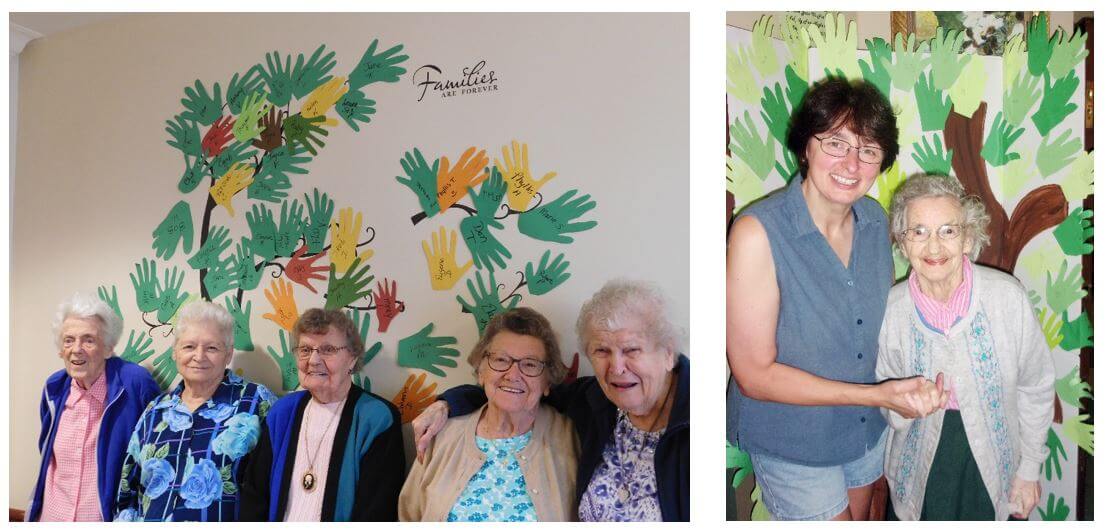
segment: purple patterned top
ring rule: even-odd
[[[662,521],[656,481],[654,457],[660,438],[664,431],[649,432],[638,429],[631,423],[625,411],[620,410],[613,435],[604,449],[601,462],[596,469],[579,505],[579,516],[581,521]]]

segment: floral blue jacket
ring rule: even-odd
[[[261,423],[276,398],[265,386],[246,381],[228,370],[212,398],[193,412],[182,403],[183,382],[150,403],[139,420],[129,442],[117,496],[115,521],[237,521],[239,510],[240,461],[257,445]]]

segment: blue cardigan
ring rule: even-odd
[[[96,452],[97,474],[97,487],[103,520],[111,522],[114,511],[122,464],[130,437],[137,421],[148,403],[160,393],[160,389],[150,373],[142,366],[113,356],[106,360],[107,404],[101,420]],[[71,386],[72,380],[64,369],[51,374],[44,386],[40,408],[41,425],[39,447],[42,458],[38,478],[26,517],[28,521],[37,521],[41,515],[46,476],[52,453],[56,433]]]

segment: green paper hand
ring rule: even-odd
[[[796,175],[799,169],[798,165],[798,161],[794,154],[789,150],[785,149],[783,152],[783,165],[779,162],[775,162],[774,166],[786,183],[790,183],[792,178]]]
[[[118,297],[116,288],[113,284],[111,287],[111,293],[109,297],[106,286],[98,286],[98,297],[112,308],[116,315],[122,320],[122,313],[118,301]]]
[[[763,96],[761,100],[762,111],[761,116],[773,137],[783,145],[787,143],[787,134],[791,113],[788,108],[781,84],[777,82],[773,92],[767,86],[763,90]]]
[[[805,87],[807,84],[807,78],[809,67],[809,60],[810,36],[797,20],[787,17],[780,29],[781,35],[790,53],[789,65],[793,74],[799,76]]]
[[[1056,380],[1055,385],[1056,392],[1060,400],[1077,408],[1082,408],[1081,400],[1086,398],[1090,399],[1093,397],[1090,391],[1090,385],[1079,377],[1079,367],[1074,367],[1070,373],[1064,377]],[[1082,314],[1082,318],[1087,316]]]
[[[440,211],[437,194],[437,176],[440,160],[436,158],[433,165],[429,165],[417,147],[412,151],[406,152],[404,158],[400,162],[403,169],[408,178],[396,176],[396,180],[407,187],[416,194],[421,208],[428,218],[432,217]]]
[[[283,256],[288,257],[295,251],[302,233],[302,220],[301,218],[304,208],[295,198],[289,205],[288,201],[283,201],[281,206],[280,223],[275,236],[275,251],[277,256]]]
[[[881,59],[882,64],[890,73],[892,84],[897,88],[904,91],[910,91],[926,67],[929,63],[928,59],[918,48],[915,34],[911,33],[906,39],[901,32],[893,40],[893,45],[895,57],[895,62],[894,66],[885,59]]]
[[[1087,291],[1081,288],[1083,283],[1082,272],[1082,267],[1078,262],[1070,271],[1068,260],[1063,260],[1056,276],[1050,271],[1046,271],[1046,290],[1045,295],[1048,306],[1056,313],[1060,314],[1067,310],[1072,304],[1087,295]]]
[[[1081,151],[1081,142],[1079,138],[1073,138],[1069,140],[1073,130],[1066,130],[1054,141],[1050,143],[1048,138],[1044,137],[1037,150],[1036,163],[1043,179],[1048,177],[1067,166],[1075,160],[1077,153]]]
[[[484,170],[490,174],[481,185],[480,194],[476,193],[472,187],[468,188],[468,193],[477,212],[477,216],[487,220],[493,220],[507,192],[507,184],[504,180],[498,168],[494,165],[489,169]]]
[[[190,161],[188,156],[185,156],[185,169],[178,183],[178,188],[180,192],[186,194],[192,192],[203,181],[206,176],[206,162],[203,157],[196,157],[194,162]]]
[[[154,311],[158,309],[158,293],[160,290],[160,285],[157,276],[157,262],[143,258],[141,263],[135,263],[135,273],[129,275],[136,293],[136,302],[140,311],[144,313]]]
[[[1044,79],[1044,93],[1041,104],[1038,109],[1031,117],[1040,135],[1044,137],[1057,125],[1076,109],[1078,105],[1069,102],[1074,94],[1079,83],[1074,71],[1070,71],[1068,77],[1062,78],[1052,85],[1048,74]]]
[[[151,374],[160,388],[166,392],[178,375],[177,365],[172,356],[173,352],[173,348],[171,345],[168,349],[154,358]]]
[[[247,189],[247,194],[248,198],[273,203],[279,202],[287,196],[287,190],[291,189],[291,182],[287,176],[283,175],[273,175],[268,169],[269,165],[263,165],[256,175],[253,181]]]
[[[336,52],[332,51],[323,56],[325,45],[320,45],[305,64],[304,54],[298,54],[296,63],[291,72],[292,92],[297,99],[302,99],[320,85],[330,80],[333,76],[327,75],[337,62],[333,58]]]
[[[359,269],[362,258],[357,256],[352,262],[345,274],[340,279],[336,274],[336,267],[332,262],[331,266],[325,309],[336,309],[341,308],[365,296],[372,294],[372,289],[366,287],[375,277],[370,274],[366,276],[371,267],[370,263]]]
[[[251,211],[246,213],[246,219],[251,233],[250,240],[253,251],[258,256],[267,261],[272,259],[277,255],[276,242],[277,227],[271,210],[263,205],[256,203],[252,207]]]
[[[1023,127],[1015,130],[1014,126],[1007,123],[1001,111],[994,118],[986,141],[981,152],[982,157],[991,165],[997,167],[1002,166],[1013,160],[1021,159],[1021,155],[1016,152],[1008,154],[1008,150],[1023,132]]]
[[[1085,423],[1089,419],[1089,414],[1080,414],[1066,419],[1062,424],[1063,432],[1069,439],[1073,441],[1082,449],[1090,455],[1094,455],[1094,439],[1093,434],[1094,428],[1093,424]]]
[[[302,222],[304,236],[309,252],[316,253],[322,252],[335,208],[334,200],[329,199],[326,193],[320,194],[319,188],[314,188],[312,199],[305,193],[304,197],[307,209],[307,216]]]
[[[215,225],[209,233],[208,239],[203,243],[198,251],[187,262],[193,269],[198,270],[213,267],[220,261],[220,256],[231,244],[231,240],[227,238],[230,232],[226,227]]]
[[[366,312],[363,319],[359,310],[348,309],[346,312],[353,323],[355,328],[359,330],[359,335],[367,349],[362,353],[361,362],[362,367],[366,366],[379,353],[383,346],[380,340],[371,346],[369,344],[369,333],[371,321],[371,314]]]
[[[309,171],[301,166],[312,160],[310,156],[299,156],[304,152],[301,150],[289,145],[283,145],[272,150],[265,156],[260,173],[268,175],[272,175],[289,178],[290,174],[305,174]]]
[[[367,392],[371,392],[371,381],[369,377],[359,373],[351,375],[352,383]]]
[[[282,380],[282,387],[285,391],[289,391],[293,390],[299,386],[298,371],[296,365],[296,354],[290,350],[285,330],[280,329],[279,334],[281,345],[281,352],[279,355],[271,346],[267,347],[269,354],[277,364],[280,369]]]
[[[157,317],[162,322],[169,322],[188,297],[189,293],[180,291],[186,274],[175,266],[164,271],[164,281],[158,293],[158,312]]]
[[[1061,459],[1068,461],[1067,453],[1064,448],[1062,440],[1058,437],[1053,428],[1050,428],[1047,433],[1046,445],[1048,449],[1048,454],[1046,459],[1043,463],[1044,473],[1047,480],[1053,480],[1054,473],[1059,481],[1062,477]]]
[[[1025,71],[1022,75],[1016,77],[1013,84],[1007,86],[1003,95],[1003,112],[1007,115],[1008,119],[1013,126],[1020,126],[1028,113],[1042,95],[1042,91],[1038,87],[1039,78]]]
[[[233,259],[231,267],[234,271],[234,276],[237,286],[245,291],[249,291],[254,289],[259,285],[262,275],[262,269],[258,267],[255,261],[255,254],[250,240],[244,237],[236,244],[236,254],[231,256]]]
[[[259,70],[260,75],[268,88],[269,94],[268,100],[275,106],[282,107],[288,104],[292,93],[291,62],[291,55],[285,56],[283,69],[280,60],[280,54],[276,51],[266,54],[267,70]]]
[[[522,296],[514,295],[508,306],[504,306],[498,295],[499,287],[494,278],[494,271],[489,269],[487,286],[482,283],[480,272],[476,272],[476,288],[471,278],[467,279],[466,283],[473,302],[469,303],[460,295],[456,296],[456,300],[460,303],[463,309],[473,315],[478,329],[478,337],[483,333],[484,329],[492,317],[515,307]]]
[[[811,41],[818,52],[822,65],[831,71],[840,70],[847,78],[852,79],[860,77],[861,73],[856,56],[857,45],[856,22],[850,20],[847,26],[845,16],[839,12],[836,22],[834,15],[828,11],[825,16],[825,37],[814,24],[808,26],[808,31]]]
[[[539,240],[560,243],[571,243],[574,239],[567,234],[591,229],[597,225],[597,221],[570,222],[596,207],[596,202],[590,200],[590,195],[585,194],[574,199],[577,190],[570,190],[553,201],[519,215],[517,226],[520,233]]]
[[[962,70],[975,55],[960,53],[961,44],[964,40],[965,30],[957,31],[938,28],[935,37],[931,41],[931,53],[930,57],[932,68],[931,72],[934,76],[934,84],[937,89],[944,90],[951,88],[960,75]]]
[[[298,113],[287,118],[284,122],[284,131],[287,144],[299,144],[314,156],[318,155],[315,144],[323,148],[325,144],[319,136],[328,136],[329,132],[321,128],[318,124],[326,121],[326,116],[322,115],[309,118],[305,118]]]
[[[151,232],[154,239],[152,245],[157,257],[167,260],[173,256],[179,243],[181,243],[183,252],[188,253],[192,251],[193,241],[193,226],[190,207],[186,201],[181,200],[171,209],[164,220]]]
[[[1081,207],[1077,207],[1068,215],[1066,219],[1053,230],[1053,234],[1064,253],[1070,256],[1077,256],[1092,253],[1093,245],[1087,241],[1093,236],[1093,231],[1091,219],[1093,215],[1093,210],[1085,210]]]
[[[1093,331],[1091,323],[1086,313],[1083,313],[1073,321],[1067,321],[1067,312],[1062,315],[1063,324],[1060,331],[1063,338],[1059,345],[1065,350],[1070,351],[1078,350],[1084,347],[1093,345]]]
[[[551,251],[546,249],[535,268],[534,262],[527,263],[525,269],[525,280],[529,293],[536,296],[546,294],[567,280],[572,275],[567,272],[570,262],[563,261],[564,253],[559,254],[552,263],[548,263]]]
[[[737,117],[730,128],[731,141],[730,150],[737,154],[763,181],[771,171],[776,160],[775,140],[771,134],[767,134],[763,141],[755,127],[748,109],[744,114],[745,126]]]
[[[735,475],[731,483],[731,488],[738,488],[752,470],[752,463],[749,454],[727,441],[726,446],[726,469],[736,469]]]
[[[368,124],[370,121],[370,116],[376,112],[374,100],[367,99],[359,90],[351,89],[340,98],[335,106],[336,112],[350,128],[356,132],[360,132],[358,121]]]
[[[221,294],[237,287],[235,278],[237,273],[233,267],[233,257],[229,257],[225,260],[217,263],[212,267],[208,268],[204,277],[203,283],[208,292],[208,297],[214,300]]]
[[[1067,40],[1064,30],[1059,30],[1059,38],[1053,47],[1053,51],[1047,64],[1048,73],[1054,78],[1062,78],[1074,70],[1088,55],[1086,47],[1086,35],[1083,30],[1077,29]]]
[[[952,164],[952,150],[944,150],[941,138],[939,134],[933,134],[933,145],[929,144],[925,136],[923,137],[921,145],[918,143],[913,144],[914,150],[912,157],[919,165],[922,170],[930,174],[950,175]]]
[[[876,182],[878,190],[878,194],[877,199],[886,212],[890,212],[892,198],[895,191],[898,187],[907,177],[906,172],[902,170],[897,159],[885,172],[879,174]]]
[[[954,111],[966,117],[971,117],[981,103],[985,85],[984,61],[980,56],[973,54],[966,56],[969,60],[963,70],[950,89],[950,97],[952,101]]]
[[[732,154],[728,155],[726,163],[727,171],[727,189],[735,198],[735,202],[737,207],[765,194],[763,181],[749,169],[745,163]],[[786,171],[783,167],[777,164],[779,171]],[[784,177],[787,182],[789,177]]]
[[[1060,497],[1055,497],[1054,493],[1050,493],[1048,499],[1047,506],[1045,512],[1041,508],[1037,508],[1038,513],[1043,521],[1062,521],[1067,520],[1070,509],[1065,503],[1064,499]]]
[[[1003,57],[1004,87],[1009,87],[1013,85],[1017,77],[1027,65],[1027,55],[1024,37],[1022,33],[1009,36],[1004,48]]]
[[[262,91],[263,83],[261,76],[262,69],[260,64],[255,64],[249,68],[242,77],[236,72],[227,86],[226,102],[231,114],[237,115],[241,113],[245,102],[248,96],[253,93]]]
[[[799,107],[807,91],[809,86],[806,80],[798,75],[790,66],[785,66],[785,78],[786,86],[785,93],[790,103],[790,108],[794,109]]]
[[[258,137],[265,128],[261,126],[260,121],[267,112],[271,106],[264,93],[257,91],[248,96],[242,106],[241,111],[237,116],[232,131],[235,138],[238,142],[246,142]]]
[[[247,160],[257,153],[255,150],[246,151],[250,146],[248,143],[232,143],[228,148],[222,150],[211,162],[211,173],[219,178],[224,175],[235,166]]]
[[[185,119],[180,115],[175,115],[175,121],[166,120],[167,128],[164,130],[170,134],[171,139],[166,141],[167,144],[181,151],[183,154],[198,157],[203,155],[200,132],[196,123]]]
[[[1054,46],[1060,38],[1059,32],[1053,39],[1050,38],[1046,18],[1041,15],[1035,15],[1029,23],[1026,42],[1028,53],[1028,66],[1030,73],[1038,77],[1045,73],[1052,54]]]
[[[511,254],[501,242],[497,240],[491,228],[502,229],[504,225],[493,219],[478,216],[465,217],[460,223],[459,230],[469,250],[474,263],[478,269],[486,268],[489,270],[493,270],[493,263],[500,268],[504,268],[506,264],[504,258],[511,258]]]
[[[434,337],[430,335],[434,325],[430,323],[419,331],[399,341],[397,348],[398,352],[398,366],[421,369],[439,377],[445,377],[445,372],[438,366],[457,367],[457,362],[447,357],[459,357],[460,353],[455,349],[444,346],[457,343],[456,338],[447,336],[439,337]]]
[[[742,101],[752,104],[756,102],[758,97],[758,85],[753,76],[753,68],[751,64],[751,52],[746,46],[739,46],[737,54],[728,46],[726,50],[727,66],[727,93]]]
[[[197,122],[201,125],[206,126],[210,125],[220,117],[222,108],[222,100],[220,84],[214,83],[213,92],[210,96],[200,80],[195,80],[195,90],[191,87],[185,87],[186,98],[180,100],[182,104],[187,110],[180,115],[183,119]]]
[[[250,351],[254,349],[251,335],[250,324],[250,319],[252,307],[252,302],[249,300],[243,308],[238,300],[231,296],[224,297],[224,303],[228,311],[234,320],[234,348],[241,351]]]
[[[141,363],[156,353],[152,346],[153,339],[143,333],[136,334],[136,330],[131,330],[125,347],[120,356],[123,360],[135,363]]]
[[[890,97],[891,78],[887,66],[891,62],[892,52],[891,48],[887,42],[880,37],[865,41],[870,54],[871,64],[860,59],[858,61],[863,77],[878,88],[885,97]]]
[[[1069,174],[1059,183],[1067,202],[1079,202],[1092,193],[1094,182],[1094,171],[1093,152],[1080,151],[1076,156],[1075,160],[1071,162]]]
[[[1062,337],[1060,333],[1062,322],[1057,314],[1047,310],[1047,308],[1043,308],[1038,311],[1038,319],[1048,346],[1051,350],[1055,348],[1060,344]]]
[[[776,73],[779,67],[772,39],[772,33],[775,26],[770,15],[762,15],[753,25],[752,35],[753,63],[763,78]]]
[[[391,83],[398,82],[402,74],[406,73],[406,69],[398,65],[409,59],[407,55],[396,55],[403,49],[403,45],[399,44],[375,55],[378,40],[374,39],[369,46],[357,65],[350,74],[348,83],[353,91],[368,84],[376,82],[386,82]]]
[[[953,103],[949,96],[944,94],[942,90],[935,88],[933,81],[933,72],[926,75],[920,75],[914,89],[922,131],[926,132],[944,130],[945,124]]]

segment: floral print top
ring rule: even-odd
[[[161,395],[148,405],[136,426],[128,445],[117,496],[115,521],[235,521],[238,517],[238,487],[240,479],[239,463],[256,446],[260,432],[260,425],[276,397],[265,386],[246,381],[228,370],[212,398],[191,412],[182,401],[183,382],[171,391]]]
[[[476,445],[487,457],[481,468],[472,477],[447,517],[448,522],[464,521],[469,522],[508,522],[537,521],[537,515],[534,505],[527,491],[524,476],[515,455],[523,450],[530,443],[532,433],[528,431],[522,435],[500,439],[488,439],[476,436]]]
[[[662,521],[656,478],[654,458],[659,441],[664,431],[649,432],[638,429],[631,423],[625,411],[620,410],[612,438],[604,449],[601,463],[596,469],[579,505],[580,521]]]

